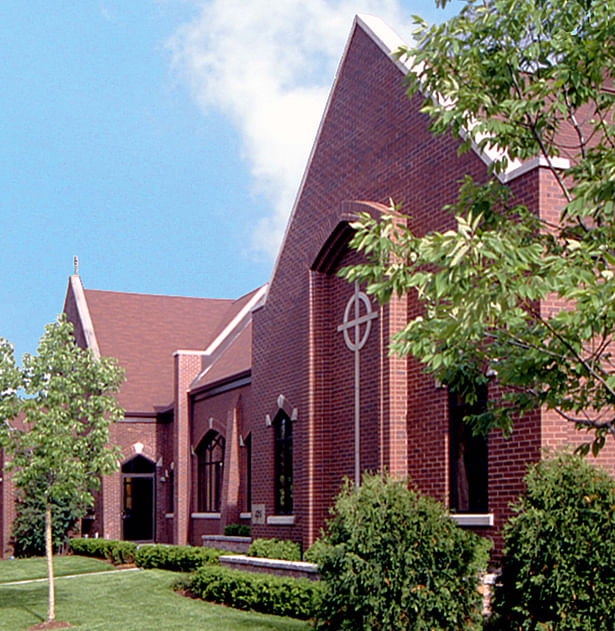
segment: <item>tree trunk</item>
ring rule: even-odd
[[[46,504],[45,515],[45,545],[47,562],[48,580],[48,621],[55,621],[55,595],[54,584],[53,561],[52,523],[51,506],[49,500]]]

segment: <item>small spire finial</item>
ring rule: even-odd
[[[78,256],[74,256],[73,260],[74,274],[74,275],[78,275]]]

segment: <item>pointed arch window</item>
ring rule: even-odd
[[[197,464],[198,494],[197,503],[199,512],[220,512],[225,446],[225,439],[220,433],[213,431],[208,432],[200,443],[195,452],[197,456]]]
[[[274,467],[275,485],[274,489],[275,495],[275,514],[280,515],[290,515],[293,511],[293,494],[292,427],[292,423],[289,417],[284,411],[280,410],[274,420]]]

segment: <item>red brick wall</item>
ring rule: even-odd
[[[175,498],[173,542],[180,545],[187,544],[189,540],[190,518],[190,494],[188,490],[191,486],[190,418],[188,389],[191,383],[201,370],[201,355],[197,353],[185,352],[175,353],[175,381],[174,385],[175,399],[175,407],[173,429],[173,438],[175,465],[175,477],[176,491]]]
[[[346,345],[343,333],[336,329],[342,323],[346,306],[354,292],[353,286],[335,274],[327,275],[313,272],[313,316],[316,320],[312,325],[314,356],[309,370],[314,389],[311,395],[313,400],[310,421],[313,427],[312,460],[315,466],[311,481],[314,521],[323,522],[344,477],[355,480],[355,355]],[[382,314],[372,320],[370,334],[363,348],[359,351],[360,393],[360,469],[375,471],[381,468],[382,456],[382,417],[381,413],[382,385],[380,378],[380,330],[382,326]],[[307,499],[302,481],[309,473],[304,470],[297,486],[298,509],[302,511]],[[347,253],[341,261],[342,266],[359,261],[356,253]],[[303,460],[305,432],[301,432],[302,442],[297,445],[297,458]],[[302,416],[301,427],[305,428],[308,424]],[[354,330],[348,334],[354,341]],[[361,334],[366,329],[363,324]]]
[[[196,397],[192,405],[192,420],[190,430],[191,447],[195,450],[201,441],[210,430],[214,430],[225,437],[225,455],[223,481],[221,515],[219,519],[211,519],[195,518],[191,519],[190,534],[190,544],[201,545],[201,536],[205,534],[222,534],[224,526],[231,523],[239,523],[239,513],[247,511],[246,468],[245,449],[240,446],[240,436],[248,436],[242,424],[250,398],[250,386],[243,386],[205,398]],[[191,455],[191,478],[193,482],[190,494],[190,513],[197,511],[197,456]]]
[[[253,414],[255,464],[253,502],[265,504],[268,515],[273,509],[273,431],[264,427],[265,414],[274,415],[277,395],[284,394],[300,412],[294,428],[295,468],[295,527],[253,527],[255,536],[288,536],[308,545],[319,532],[342,476],[353,474],[353,359],[336,328],[352,289],[339,279],[309,269],[342,214],[343,200],[371,200],[386,204],[390,197],[409,215],[409,225],[417,234],[453,227],[453,218],[440,208],[456,199],[460,178],[466,173],[483,182],[488,176],[484,163],[472,152],[457,156],[457,142],[448,137],[432,137],[425,117],[418,113],[420,100],[408,101],[401,82],[401,73],[359,28],[353,36],[271,283],[266,306],[254,314],[253,371]],[[427,377],[415,360],[391,360],[383,350],[393,330],[421,312],[414,298],[382,311],[361,360],[362,379],[371,374],[372,380],[361,388],[365,429],[362,438],[362,465],[366,468],[392,467],[396,472],[405,469],[420,490],[448,503],[448,394]],[[489,438],[489,485],[490,509],[495,515],[496,527],[482,530],[492,537],[509,513],[508,505],[519,493],[526,462],[540,457],[540,417],[537,412],[518,423],[510,441],[495,432]],[[537,209],[539,200],[538,170],[516,179],[510,186],[518,199]],[[356,256],[347,254],[341,263],[356,262]]]
[[[157,437],[157,425],[152,417],[149,422],[123,422],[115,424],[111,429],[111,443],[119,446],[122,454],[121,465],[135,457],[139,453],[155,463],[161,461],[161,454],[158,448]],[[99,534],[107,539],[122,539],[122,521],[121,517],[122,505],[122,481],[121,472],[118,471],[110,475],[104,477],[102,483],[102,515],[98,515]],[[162,493],[160,478],[160,467],[156,467],[156,472],[154,480],[156,497],[160,497]],[[162,524],[158,516],[156,525],[159,529]]]
[[[548,451],[562,444],[577,446],[585,442],[591,442],[593,434],[582,430],[577,430],[574,425],[566,421],[554,411],[543,410],[542,415],[542,425],[541,446],[543,450]],[[553,223],[558,223],[561,211],[565,204],[564,196],[553,174],[547,168],[541,168],[539,174],[539,182],[541,198],[541,215],[544,219]],[[611,474],[615,474],[615,446],[612,440],[607,439],[606,445],[594,462],[608,470]],[[552,296],[541,305],[541,312],[546,315],[552,314],[565,306],[563,301],[555,296]]]
[[[5,457],[4,450],[0,450],[0,558],[11,556],[14,552],[11,543],[11,530],[13,521],[15,518],[15,513],[14,488],[10,478],[10,473],[4,469],[5,461]]]
[[[410,214],[412,226],[417,232],[444,225],[450,220],[439,211],[443,204],[455,198],[460,174],[466,172],[485,178],[485,166],[473,153],[456,156],[456,143],[448,138],[432,138],[425,117],[417,113],[418,101],[411,103],[404,93],[401,73],[359,28],[353,37],[298,203],[270,288],[266,306],[254,314],[253,399],[253,422],[262,429],[255,436],[254,450],[262,459],[254,473],[257,485],[253,501],[267,504],[268,513],[273,507],[272,468],[272,432],[262,428],[265,414],[272,412],[278,394],[283,393],[300,412],[295,431],[295,527],[282,530],[271,527],[255,528],[256,536],[289,535],[307,545],[317,534],[341,475],[352,475],[352,390],[353,360],[336,329],[351,291],[338,279],[322,279],[309,268],[331,231],[331,216],[339,216],[343,200],[366,199],[386,204],[390,196]],[[374,445],[363,457],[367,468],[377,468],[387,459],[397,467],[407,459],[414,474],[442,498],[444,491],[446,460],[435,461],[434,454],[445,452],[446,401],[410,362],[408,382],[403,384],[404,360],[382,372],[387,359],[380,351],[391,329],[404,319],[398,308],[377,321],[365,353],[364,376],[372,372],[375,382],[364,388],[366,418],[373,420],[365,429],[364,439]],[[408,427],[384,428],[381,405],[391,406],[393,419],[408,410]],[[314,492],[313,523],[306,523],[307,493],[310,483]],[[327,390],[328,376],[322,365],[332,366],[336,386]],[[389,438],[389,456],[377,452],[386,431]],[[310,443],[307,433],[310,426],[315,437],[311,456],[302,457]],[[408,454],[401,454],[396,436],[405,441],[407,432]],[[314,335],[310,338],[310,307],[315,314]],[[390,391],[392,399],[384,404],[379,399],[382,391]],[[322,335],[317,328],[328,328],[328,337],[320,347]],[[310,378],[315,380],[316,389],[311,401],[309,388]],[[310,477],[306,469],[311,457],[315,473]],[[314,362],[315,375],[310,376],[310,359]]]

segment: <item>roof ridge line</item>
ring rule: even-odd
[[[197,296],[190,296],[171,294],[153,293],[129,291],[110,290],[98,289],[88,289],[87,292],[113,294],[123,296],[131,296],[146,297],[170,299],[192,300],[199,301],[210,301],[231,303],[236,300],[232,298],[216,298]]]

